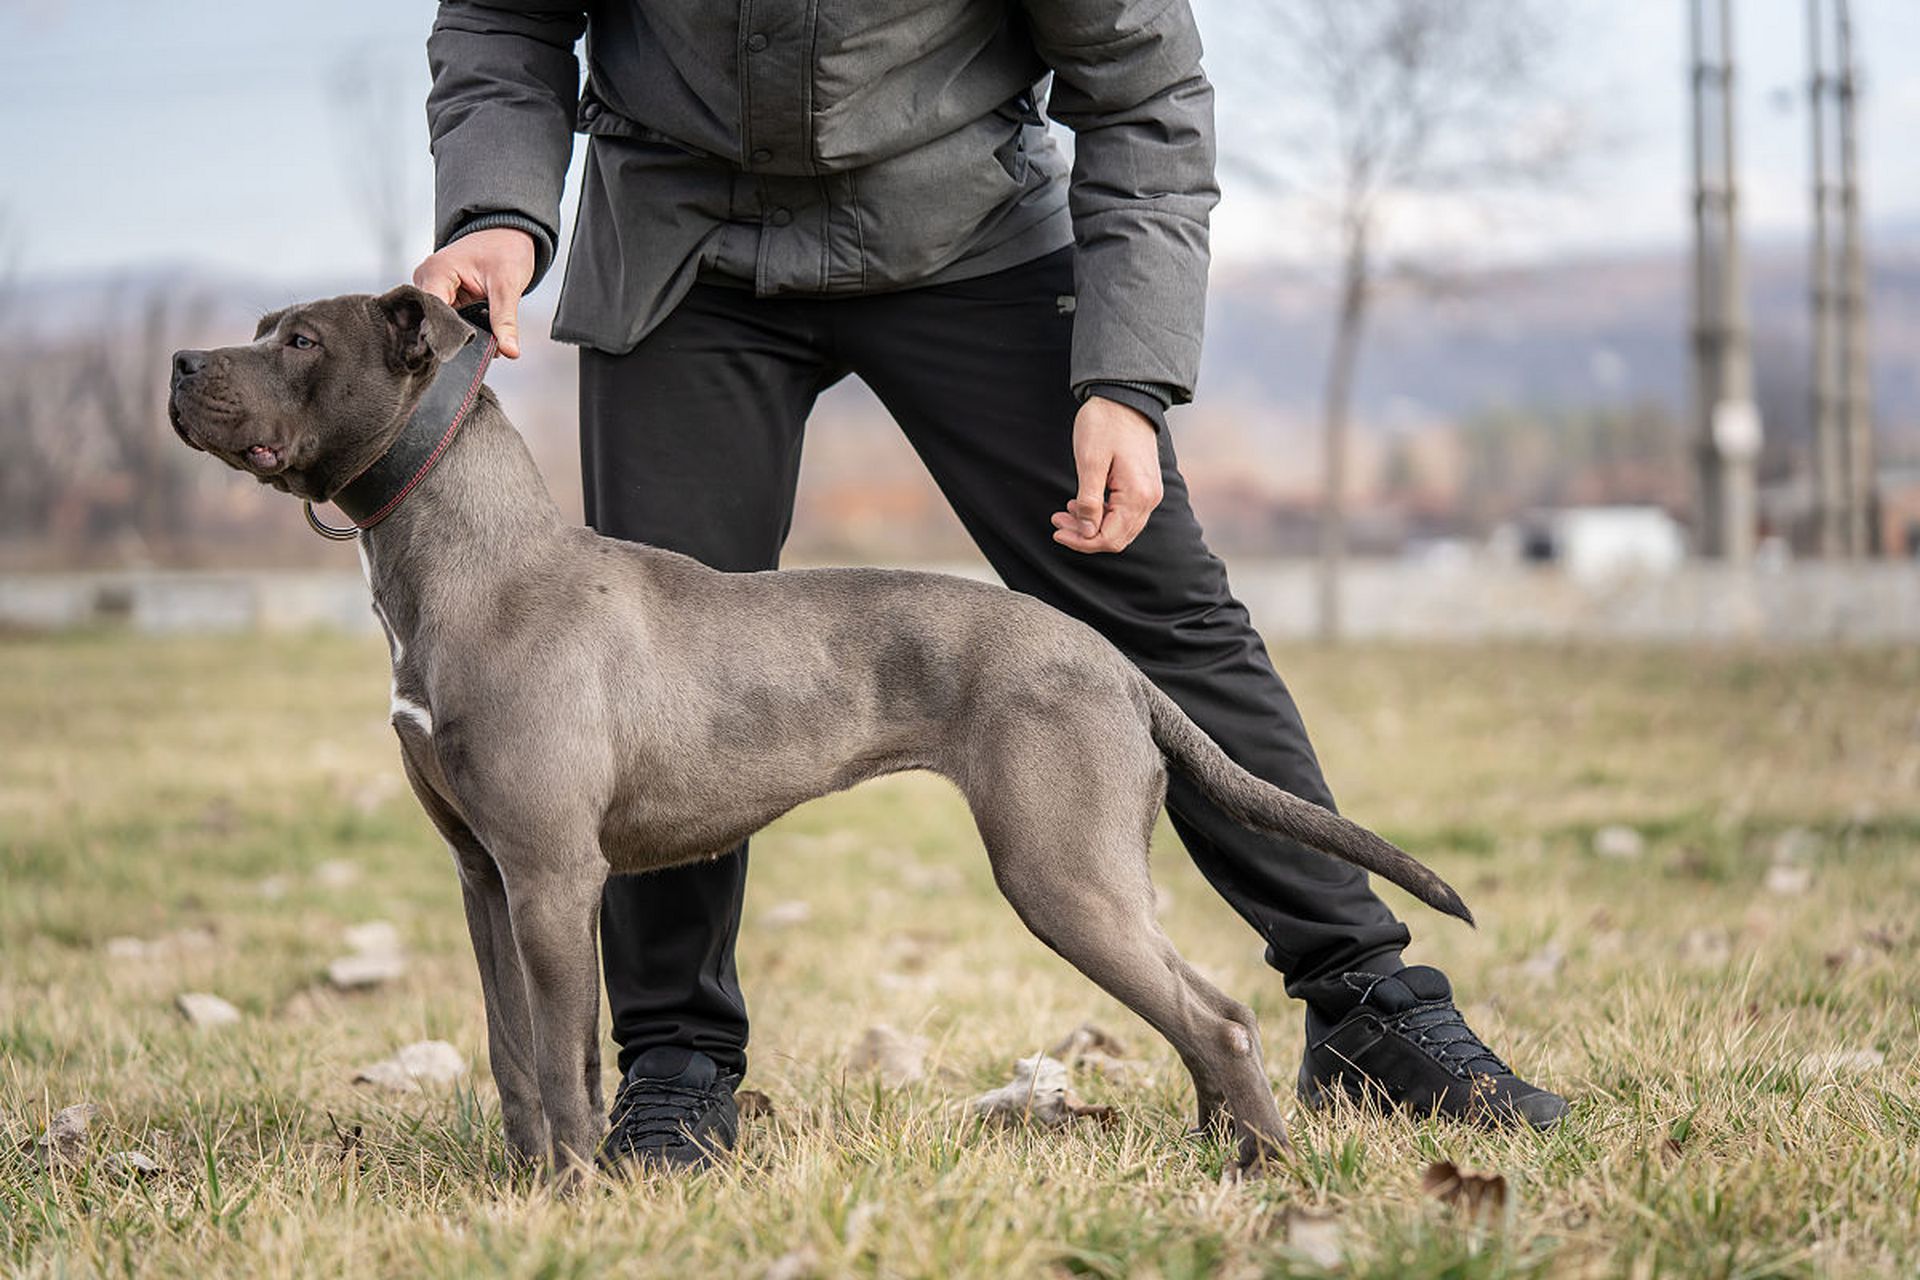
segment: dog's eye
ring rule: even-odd
[[[295,349],[304,350],[319,347],[318,342],[304,334],[294,333],[289,337],[287,345]]]

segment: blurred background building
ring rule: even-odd
[[[1171,426],[1209,537],[1246,582],[1275,565],[1272,604],[1332,632],[1384,582],[1470,572],[1559,573],[1589,580],[1670,578],[1724,544],[1714,530],[1712,436],[1729,341],[1743,353],[1733,395],[1751,406],[1751,574],[1821,561],[1826,593],[1851,555],[1910,560],[1920,553],[1920,169],[1908,156],[1920,122],[1920,7],[1907,0],[1194,0],[1218,95],[1223,185],[1202,385]],[[431,174],[422,109],[429,5],[354,0],[298,10],[217,0],[172,6],[15,0],[0,18],[0,573],[0,602],[47,589],[49,572],[351,568],[282,497],[187,453],[163,421],[167,358],[175,347],[243,341],[257,313],[306,297],[396,284],[429,249]],[[975,563],[963,533],[874,400],[852,384],[829,393],[812,423],[789,562]],[[572,350],[543,340],[492,376],[565,507],[578,513]],[[556,283],[532,296],[524,332],[543,334]],[[1863,568],[1861,599],[1887,595],[1885,564]],[[1355,149],[1394,161],[1355,174]],[[1843,515],[1836,493],[1868,492]]]

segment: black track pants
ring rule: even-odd
[[[599,532],[685,552],[720,570],[745,571],[775,567],[790,524],[805,421],[818,393],[852,372],[887,406],[987,559],[1007,584],[1084,620],[1108,637],[1247,769],[1301,796],[1332,804],[1296,706],[1202,536],[1167,434],[1160,441],[1165,497],[1140,536],[1123,554],[1086,556],[1053,543],[1049,516],[1078,490],[1070,443],[1076,405],[1068,389],[1072,282],[1071,250],[980,279],[874,296],[760,299],[743,289],[703,284],[629,354],[581,351],[580,399],[586,521]],[[747,862],[745,847],[714,862],[610,880],[604,899],[601,945],[622,1070],[645,1048],[665,1043],[701,1049],[727,1069],[743,1069],[748,1022],[733,960]],[[1229,820],[1174,773],[1167,801],[1173,823],[1200,870],[1267,943],[1267,958],[1298,996],[1304,982],[1397,955],[1409,936],[1358,870],[1292,842],[1251,832]]]

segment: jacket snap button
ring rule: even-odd
[[[783,207],[773,210],[770,220],[775,227],[786,227],[792,220],[792,216],[789,210]]]
[[[746,42],[746,47],[749,52],[757,53],[763,51],[768,46],[769,40],[763,33],[753,33]]]
[[[762,164],[772,160],[772,152],[764,148],[754,150],[749,157],[755,164]]]

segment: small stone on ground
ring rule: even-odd
[[[177,995],[175,1004],[191,1025],[200,1029],[211,1029],[235,1024],[241,1021],[242,1015],[236,1007],[222,997],[213,994],[200,992],[190,992]]]
[[[1638,830],[1623,824],[1610,824],[1597,829],[1593,836],[1593,850],[1598,856],[1616,859],[1633,859],[1641,856],[1645,849],[1645,839]]]
[[[768,928],[790,928],[805,924],[811,917],[811,905],[804,900],[794,899],[780,902],[775,904],[761,914],[761,923]]]
[[[467,1070],[466,1059],[457,1048],[445,1041],[431,1040],[405,1045],[390,1057],[363,1067],[353,1077],[355,1083],[365,1083],[396,1092],[418,1092],[426,1087],[450,1084],[463,1076]]]
[[[89,1140],[92,1123],[101,1115],[101,1109],[96,1103],[84,1102],[65,1107],[56,1113],[35,1144],[42,1164],[77,1162],[84,1156]]]
[[[820,1273],[818,1255],[812,1247],[803,1247],[788,1252],[775,1259],[762,1274],[762,1280],[809,1280]]]
[[[151,1157],[143,1153],[129,1150],[112,1153],[106,1157],[105,1166],[111,1172],[125,1176],[144,1178],[156,1176],[164,1171],[162,1166]]]
[[[890,1087],[901,1087],[921,1080],[925,1075],[924,1059],[929,1046],[924,1038],[903,1034],[887,1024],[877,1024],[867,1029],[849,1056],[849,1068],[856,1073],[871,1074]]]
[[[1314,1266],[1330,1269],[1340,1266],[1344,1259],[1343,1230],[1339,1218],[1329,1211],[1290,1207],[1286,1213],[1286,1242],[1288,1247]]]
[[[343,859],[331,859],[322,862],[315,867],[312,876],[315,883],[326,888],[343,888],[351,885],[359,879],[360,869],[356,863]]]
[[[1780,863],[1769,867],[1764,880],[1765,888],[1771,893],[1781,896],[1797,896],[1805,894],[1811,887],[1814,873],[1810,867],[1798,864]]]
[[[403,950],[399,932],[391,922],[384,920],[374,920],[347,927],[342,936],[350,951],[366,954],[370,953],[393,954]]]
[[[210,929],[196,926],[174,931],[150,940],[127,936],[114,937],[107,940],[104,950],[110,959],[132,961],[154,961],[174,959],[187,954],[209,951],[217,944],[215,936]]]
[[[407,964],[405,956],[389,953],[357,953],[334,960],[326,969],[327,981],[336,989],[344,991],[362,990],[397,980],[406,974]]]
[[[1804,1073],[1818,1075],[1839,1075],[1856,1074],[1876,1070],[1885,1064],[1885,1053],[1875,1049],[1856,1049],[1808,1054],[1802,1059],[1801,1068]]]

